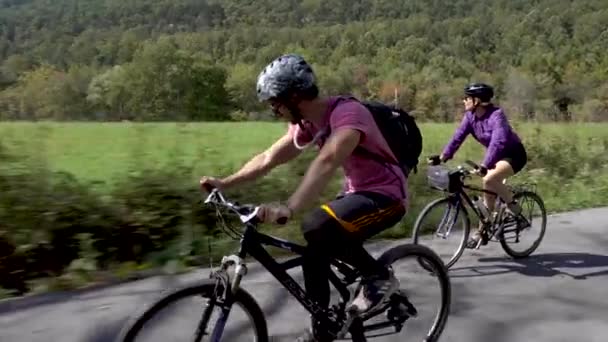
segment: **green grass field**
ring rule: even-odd
[[[121,123],[4,123],[0,125],[0,140],[9,150],[24,156],[42,157],[51,169],[70,172],[81,180],[108,183],[135,168],[147,167],[158,168],[178,162],[192,167],[194,179],[203,174],[212,174],[238,167],[253,154],[264,149],[284,132],[285,125],[280,123],[252,123],[189,123],[183,124]],[[585,149],[604,149],[600,141],[608,139],[608,124],[517,124],[516,128],[528,146],[532,144],[553,144],[564,139],[578,141],[582,153],[593,153]],[[425,144],[423,155],[438,153],[451,136],[457,124],[421,124]],[[456,163],[468,158],[479,160],[483,155],[482,147],[470,137],[455,156]],[[585,145],[591,138],[600,144],[596,146]],[[538,126],[541,130],[540,138],[534,131]],[[562,155],[566,159],[572,156]]]
[[[222,175],[234,170],[255,153],[261,151],[284,132],[286,124],[276,123],[247,122],[243,123],[57,123],[4,123],[0,125],[1,141],[8,150],[43,164],[53,170],[67,171],[80,180],[90,182],[92,187],[101,192],[111,188],[114,181],[123,177],[130,172],[147,168],[156,169],[169,168],[179,165],[187,167],[191,172],[193,187],[201,175]],[[605,171],[608,145],[608,124],[549,124],[515,123],[514,127],[523,138],[529,152],[530,162],[524,171],[513,179],[525,181],[532,179],[539,184],[549,208],[558,210],[578,207],[608,204],[607,196],[597,190],[605,186],[608,176]],[[439,153],[452,134],[457,124],[425,124],[420,125],[424,136],[424,155]],[[483,148],[469,136],[450,165],[455,165],[467,159],[478,161],[483,157]],[[292,177],[286,168],[281,167],[269,177]],[[419,183],[424,181],[424,172],[413,176],[411,182]],[[412,197],[421,196],[426,198],[426,194],[412,193]]]

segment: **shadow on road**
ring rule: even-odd
[[[528,276],[539,277],[551,277],[560,275],[564,275],[579,280],[583,280],[591,277],[604,276],[608,276],[608,255],[603,255],[583,253],[549,253],[535,255],[522,259],[514,259],[506,257],[500,258],[481,258],[477,261],[487,264],[465,267],[455,267],[450,269],[450,277],[455,278],[463,278],[485,276],[491,276],[508,273],[515,272]],[[592,272],[586,272],[590,269],[594,269]]]

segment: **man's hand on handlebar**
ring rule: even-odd
[[[280,204],[263,204],[259,206],[258,216],[261,222],[268,223],[277,224],[285,224],[288,220],[292,218],[293,212],[288,206]]]
[[[205,176],[200,179],[200,183],[201,189],[210,192],[214,189],[217,188],[221,190],[223,190],[224,186],[225,186],[224,182],[220,179],[213,177],[209,177]]]
[[[285,224],[293,215],[292,209],[285,205],[275,204],[263,204],[256,207],[257,217],[260,223]],[[201,189],[209,193],[213,193],[216,190],[215,195],[211,194],[209,196],[205,202],[207,203],[208,201],[215,202],[219,201],[222,205],[227,206],[233,210],[239,212],[239,215],[244,215],[240,209],[232,203],[226,201],[221,193],[221,181],[214,178],[205,177],[200,180]]]

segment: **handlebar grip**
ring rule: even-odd
[[[470,160],[466,160],[465,162],[470,166],[475,169],[479,169],[480,168],[479,165],[474,162]]]
[[[202,187],[208,192],[212,192],[215,188],[214,186],[208,183],[204,183],[203,185],[202,183]]]
[[[438,155],[432,155],[427,159],[430,163],[431,165],[435,166],[441,164],[440,156]]]

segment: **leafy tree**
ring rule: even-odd
[[[9,89],[3,98],[7,112],[6,116],[16,119],[51,120],[62,120],[79,117],[88,111],[84,99],[86,95],[86,87],[92,74],[91,69],[74,66],[67,73],[63,72],[52,66],[44,64],[33,70],[24,72],[19,78],[15,86]]]
[[[88,90],[87,101],[103,113],[106,119],[121,120],[131,118],[127,110],[129,95],[129,78],[124,66],[118,65],[111,68],[103,73],[98,75],[90,82]]]
[[[128,118],[142,120],[218,120],[227,119],[230,104],[228,92],[225,88],[227,74],[223,68],[207,64],[203,61],[195,59],[191,53],[178,49],[172,38],[165,37],[158,40],[144,43],[140,49],[136,51],[132,62],[112,68],[93,80],[89,88],[88,100],[102,110],[118,113],[114,118]]]
[[[99,97],[105,81],[90,86],[89,103],[106,113],[107,118],[127,117],[149,120],[224,117],[204,110],[237,107],[245,111],[256,111],[259,107],[250,91],[253,80],[263,65],[281,53],[298,51],[313,63],[325,92],[351,93],[372,98],[386,97],[390,87],[404,87],[411,93],[405,103],[420,115],[433,119],[449,118],[461,108],[457,100],[443,98],[459,93],[465,83],[476,79],[496,84],[497,97],[524,118],[568,120],[571,108],[600,99],[590,90],[602,87],[608,78],[608,32],[603,24],[608,21],[605,0],[504,0],[472,3],[464,0],[325,0],[154,0],[140,1],[46,0],[28,1],[2,0],[0,4],[0,90],[4,99],[19,97],[14,87],[23,73],[45,64],[66,75],[74,65],[91,66],[100,76],[119,64],[129,84],[128,90],[115,90],[110,98]],[[186,84],[219,85],[225,77],[227,90],[220,87],[218,101],[199,106],[179,101],[195,96],[183,89]],[[190,78],[170,73],[174,69],[183,72],[195,71],[201,74]],[[78,109],[63,110],[63,117],[79,118]],[[82,102],[82,96],[67,94],[63,98]],[[519,86],[534,90],[533,94],[515,89]],[[60,89],[70,92],[75,87],[67,86]],[[0,105],[7,108],[13,99]],[[399,80],[392,76],[400,71]]]

